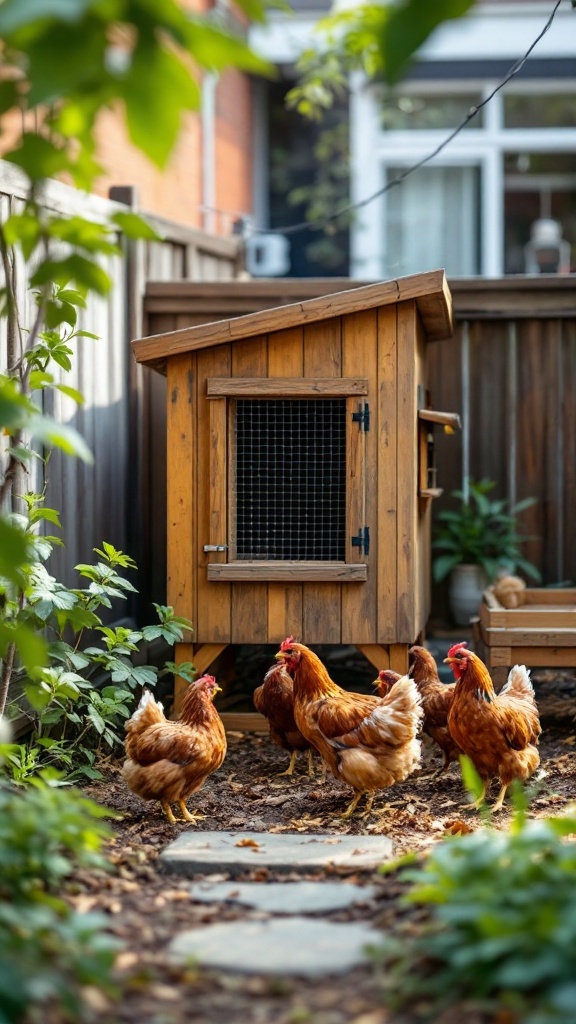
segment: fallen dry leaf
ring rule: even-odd
[[[455,820],[448,821],[444,823],[444,829],[446,834],[455,835],[465,835],[473,833],[475,830],[466,822],[460,819],[453,819]]]
[[[234,846],[241,847],[248,847],[256,849],[260,849],[260,844],[256,840],[249,838],[243,838],[236,842]]]
[[[120,971],[128,971],[135,967],[139,962],[139,957],[134,951],[125,951],[127,952],[122,952],[116,957],[115,964],[115,968]]]

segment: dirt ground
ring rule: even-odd
[[[262,914],[226,904],[194,904],[188,894],[190,880],[157,871],[158,853],[184,829],[388,835],[393,841],[395,854],[428,848],[448,833],[480,827],[477,814],[461,807],[466,800],[457,766],[435,779],[433,775],[440,762],[435,752],[426,749],[422,768],[405,782],[378,794],[370,817],[344,820],[339,816],[349,801],[351,791],[330,776],[323,783],[319,772],[311,779],[306,773],[306,758],[300,756],[294,777],[279,777],[289,760],[263,733],[232,733],[224,763],[189,806],[206,816],[196,825],[167,823],[157,805],[145,804],[127,790],[119,774],[121,761],[109,761],[102,767],[106,777],[84,791],[122,816],[112,822],[114,834],[107,848],[113,869],[109,876],[83,871],[74,878],[69,897],[78,910],[100,909],[108,916],[110,931],[125,943],[116,963],[122,996],[113,1004],[97,990],[86,991],[87,1016],[106,1024],[241,1024],[413,1024],[406,1018],[393,1017],[382,1005],[378,971],[369,967],[319,980],[235,976],[207,970],[176,969],[168,964],[165,953],[170,938],[184,930],[239,919],[248,921]],[[576,679],[567,673],[533,672],[542,719],[541,776],[530,810],[533,817],[559,813],[576,797],[576,770],[574,721]],[[364,920],[380,930],[390,929],[399,915],[410,912],[398,902],[403,888],[396,875],[347,874],[346,880],[377,887],[377,896],[330,916],[335,920]],[[461,1007],[435,1024],[488,1024],[489,1019],[473,1009],[463,1012]],[[258,868],[242,880],[276,880],[273,874]],[[294,874],[277,876],[279,881],[307,878],[295,868]],[[497,827],[505,827],[510,815],[506,810],[497,818]]]

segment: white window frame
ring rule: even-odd
[[[506,153],[519,151],[572,153],[576,152],[576,128],[504,129],[503,124],[503,91],[496,93],[483,109],[484,126],[478,129],[468,127],[452,140],[428,165],[433,166],[478,166],[480,170],[481,209],[480,262],[479,276],[496,277],[503,275],[504,259],[504,157]],[[411,166],[429,155],[449,134],[449,130],[419,130],[385,131],[380,127],[377,91],[367,83],[363,76],[357,74],[351,78],[351,203],[360,204],[383,188],[386,168]],[[378,280],[384,277],[383,233],[385,196],[360,206],[351,228],[351,277],[364,280]],[[439,79],[405,83],[402,89],[419,95],[469,91],[479,91],[485,99],[498,87],[499,81],[447,81]],[[505,87],[507,94],[576,94],[576,83],[573,79],[511,81]],[[394,196],[393,188],[386,196]]]

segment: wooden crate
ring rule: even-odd
[[[524,594],[524,603],[517,608],[506,609],[489,589],[484,593],[475,635],[476,652],[481,656],[494,676],[502,677],[513,664],[525,664],[530,668],[576,667],[576,588],[562,589],[527,588]]]

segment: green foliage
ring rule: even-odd
[[[23,709],[21,700],[14,699],[7,708],[11,718],[25,710],[34,726],[25,744],[2,747],[5,761],[4,770],[15,782],[24,783],[46,766],[57,767],[68,778],[99,778],[94,752],[102,749],[115,750],[122,744],[123,723],[131,714],[136,689],[155,686],[160,672],[155,666],[134,663],[140,644],[159,639],[171,646],[182,640],[191,627],[189,620],[174,615],[172,607],[155,605],[159,622],[139,629],[103,625],[99,610],[113,608],[113,602],[124,599],[136,589],[117,569],[136,569],[133,559],[107,542],[95,551],[100,559],[94,564],[80,564],[75,568],[88,585],[69,589],[54,579],[39,560],[22,568],[27,580],[22,592],[5,584],[5,602],[0,614],[0,639],[5,657],[12,641],[26,650],[31,637],[44,633],[45,641],[34,658],[13,670],[13,684],[20,682],[30,708]],[[40,495],[28,495],[29,529],[42,520],[58,525],[58,514],[39,505]],[[51,538],[43,537],[39,557],[48,557],[52,549]],[[180,673],[180,667],[171,662],[162,672]],[[181,671],[188,678],[195,670],[186,662]],[[86,633],[92,641],[97,637],[100,642],[86,642]],[[49,664],[43,663],[47,653]]]
[[[443,21],[462,17],[474,4],[476,0],[437,0],[433,4],[426,0],[403,0],[403,2],[388,7],[382,21],[378,37],[383,76],[389,84],[394,84],[407,70],[416,52]]]
[[[84,1019],[81,988],[91,983],[114,996],[112,970],[119,943],[104,931],[106,922],[103,915],[75,913],[60,896],[63,884],[79,866],[104,870],[108,865],[101,852],[102,839],[110,832],[102,820],[107,811],[73,791],[58,788],[56,778],[47,775],[22,792],[0,783],[0,940],[0,1020],[5,1024],[19,1024],[26,1014],[43,1013],[48,1020],[55,1009],[63,1024]],[[35,1015],[25,1019],[41,1019]]]
[[[50,0],[5,0],[0,6],[0,33],[4,46],[4,65],[17,71],[16,86],[0,93],[0,113],[4,114],[24,100],[29,109],[41,107],[45,132],[24,135],[20,146],[7,157],[24,170],[33,183],[67,170],[80,188],[89,188],[100,169],[94,159],[93,131],[100,110],[120,105],[123,109],[131,141],[157,166],[164,167],[176,141],[184,112],[199,107],[198,67],[218,71],[233,65],[259,74],[269,72],[269,66],[249,50],[243,41],[208,19],[193,15],[175,0],[152,3],[146,0],[67,0],[58,4]],[[263,18],[263,7],[259,0],[240,0],[239,5],[253,18]],[[20,68],[26,67],[26,79],[21,79]]]
[[[522,544],[530,538],[520,532],[517,515],[535,503],[535,498],[527,498],[512,506],[504,499],[494,499],[489,496],[496,482],[485,479],[476,482],[470,481],[468,502],[460,489],[451,494],[460,504],[458,510],[442,510],[436,515],[433,546],[440,553],[433,561],[433,574],[436,581],[443,580],[458,564],[474,564],[482,567],[491,582],[502,569],[512,573],[519,570],[534,580],[540,580],[540,574],[534,565],[522,556]]]
[[[384,969],[385,1000],[392,1006],[416,1013],[417,1019],[434,1020],[447,1008],[473,1001],[492,1013],[510,1011],[506,1019],[519,1024],[572,1024],[574,1018],[576,963],[576,844],[563,839],[576,833],[576,818],[554,818],[527,822],[524,805],[519,805],[508,833],[483,828],[469,835],[450,838],[437,845],[421,866],[404,870],[401,877],[411,884],[404,900],[427,910],[426,920],[415,928],[413,924],[386,941],[376,954]]]
[[[317,45],[305,51],[297,63],[299,78],[297,85],[289,94],[288,99],[304,116],[318,118],[333,105],[335,98],[343,96],[347,91],[347,76],[353,71],[362,70],[369,79],[383,80],[392,86],[406,72],[417,51],[439,25],[448,20],[461,17],[474,5],[475,0],[435,0],[434,4],[426,0],[402,0],[398,3],[375,4],[369,3],[341,9],[321,20],[316,24]]]

